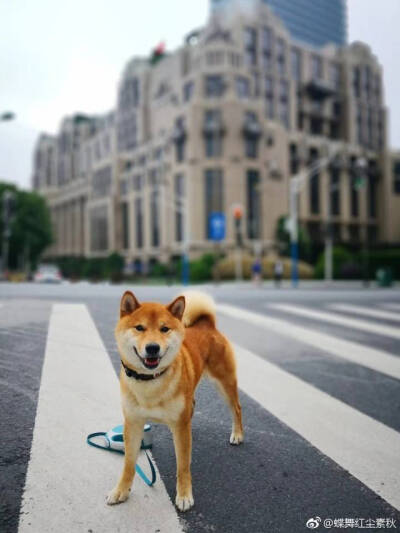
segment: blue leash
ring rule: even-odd
[[[87,435],[87,443],[92,446],[101,449],[114,452],[121,454],[125,454],[123,450],[117,449],[111,447],[110,441],[107,436],[106,432],[97,432]],[[142,441],[141,449],[143,449],[148,460],[151,472],[151,478],[150,480],[137,463],[135,466],[135,470],[147,485],[151,486],[155,483],[156,479],[156,471],[153,463],[150,457],[147,452],[147,448],[150,446],[145,446]],[[108,446],[103,446],[92,441],[92,437],[93,438],[102,436],[108,442]]]

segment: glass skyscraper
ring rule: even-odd
[[[341,46],[347,43],[347,17],[346,0],[261,0],[268,4],[277,16],[282,19],[286,27],[294,38],[315,46],[322,46],[331,42]],[[239,1],[243,3],[254,1],[255,0],[211,0],[212,9],[227,7],[234,1]]]

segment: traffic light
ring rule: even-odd
[[[238,247],[241,247],[243,243],[242,234],[242,226],[243,210],[242,206],[236,204],[233,208],[233,213],[235,225],[235,227],[236,243]]]

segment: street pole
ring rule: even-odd
[[[326,188],[327,192],[327,212],[325,234],[325,263],[324,268],[325,280],[326,284],[331,284],[333,277],[333,241],[332,237],[331,210],[331,197],[332,185],[330,182],[330,177],[328,174],[328,183]]]
[[[291,273],[292,285],[295,289],[298,285],[298,195],[297,180],[294,178],[292,178],[290,184],[290,225],[291,247]]]

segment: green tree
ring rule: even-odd
[[[287,216],[282,216],[278,219],[275,234],[276,241],[279,243],[281,252],[283,256],[290,256],[290,234],[285,227]],[[311,241],[307,231],[299,225],[298,236],[299,254],[299,258],[305,261],[309,261],[311,252]]]
[[[41,196],[34,192],[19,190],[15,186],[5,183],[0,183],[0,207],[1,235],[3,235],[3,215],[2,211],[3,201],[3,194],[7,189],[15,193],[15,202],[11,224],[11,233],[9,243],[9,267],[14,269],[28,266],[34,270],[43,252],[52,242],[52,235],[50,213],[45,201]]]

